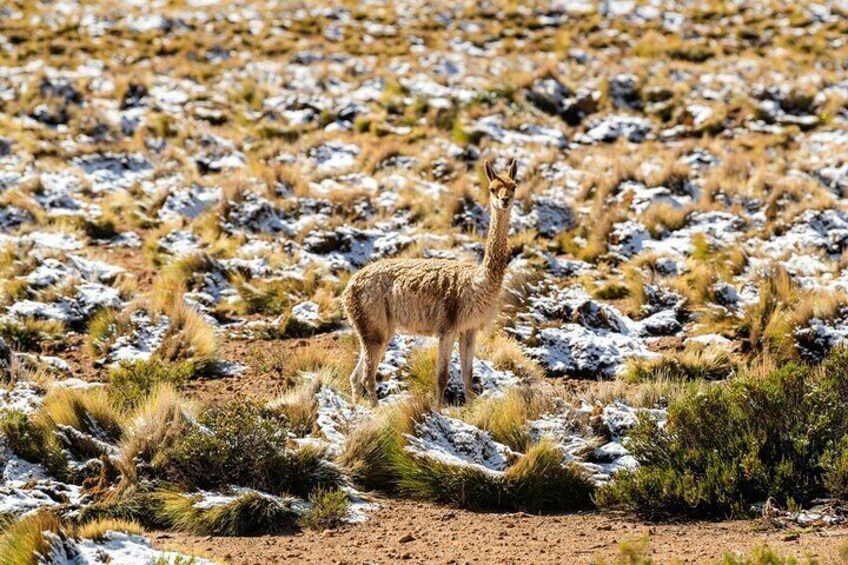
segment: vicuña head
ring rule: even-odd
[[[449,372],[449,364],[454,344],[458,340],[460,345],[461,371],[466,400],[473,398],[472,372],[476,335],[489,324],[497,311],[501,288],[509,258],[507,241],[510,215],[516,189],[517,162],[513,160],[506,174],[497,174],[488,160],[484,164],[484,171],[489,182],[490,205],[492,212],[487,237],[483,264],[477,264],[441,259],[390,259],[378,261],[363,268],[351,278],[342,296],[345,312],[360,341],[361,351],[358,362],[350,377],[354,397],[366,390],[373,405],[378,404],[375,386],[377,369],[390,339],[399,330],[416,335],[435,336],[439,338],[436,372],[437,380],[436,401],[442,403]]]

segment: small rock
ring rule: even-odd
[[[14,354],[11,349],[4,340],[0,336],[0,382],[9,381],[11,378],[11,368]]]
[[[409,533],[399,538],[398,542],[401,543],[408,543],[414,541],[416,538],[410,533]]]

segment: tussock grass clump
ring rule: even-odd
[[[100,309],[89,321],[87,331],[87,337],[86,344],[89,351],[94,356],[100,356],[105,355],[114,339],[129,329],[128,320],[121,316],[113,309]]]
[[[77,520],[83,524],[96,521],[114,521],[122,523],[142,524],[146,527],[160,529],[168,527],[168,523],[164,520],[161,510],[162,501],[158,494],[146,488],[128,487],[124,484],[119,484],[118,489],[109,493],[104,500],[98,501],[83,507]]]
[[[413,432],[414,422],[430,409],[428,404],[418,396],[404,403],[381,407],[375,417],[357,428],[350,436],[338,461],[348,472],[357,484],[368,489],[402,493],[416,498],[482,510],[567,511],[591,506],[591,497],[594,487],[582,470],[574,466],[563,466],[562,453],[552,444],[545,441],[532,445],[518,422],[524,423],[523,418],[541,411],[546,402],[528,389],[523,392],[516,391],[513,398],[500,405],[488,403],[470,414],[470,418],[489,427],[518,446],[526,447],[526,452],[515,464],[503,473],[492,472],[480,467],[448,464],[433,458],[413,454],[404,449],[405,435]]]
[[[39,565],[45,563],[54,563],[58,556],[52,554],[55,550],[52,544],[61,544],[67,548],[72,548],[74,540],[91,540],[95,542],[106,541],[108,532],[118,532],[141,536],[145,532],[137,522],[109,518],[83,519],[71,521],[62,521],[52,512],[43,510],[8,523],[0,538],[0,565]],[[166,563],[192,563],[194,558],[188,557]]]
[[[747,351],[758,355],[768,355],[777,360],[789,360],[795,357],[795,351],[791,320],[792,306],[798,302],[799,294],[785,269],[775,269],[760,287],[759,302],[747,308],[738,329],[738,333]]]
[[[825,323],[831,321],[845,313],[848,308],[848,295],[842,292],[834,293],[825,293],[818,290],[810,292],[802,299],[794,310],[789,321],[790,327],[794,329],[794,336],[796,348],[801,359],[807,362],[820,362],[829,354],[828,345],[817,338],[817,333],[813,330],[809,330],[810,323],[815,319]]]
[[[561,451],[553,444],[547,441],[542,441],[532,447],[505,473],[504,477],[510,500],[507,504],[508,508],[522,509],[532,512],[563,511],[574,511],[591,507],[595,487],[584,470],[573,464],[564,465]]]
[[[305,374],[312,374],[319,373],[335,380],[344,387],[348,381],[348,377],[353,369],[358,355],[358,346],[351,335],[349,339],[339,340],[340,347],[300,347],[284,354],[271,353],[260,366],[260,370],[264,373],[270,373],[292,384]]]
[[[167,452],[184,433],[194,420],[195,406],[181,398],[172,385],[160,384],[137,406],[132,415],[130,427],[120,447],[120,456],[123,478],[121,486],[121,495],[129,487],[133,487],[139,479],[138,470],[143,468],[148,474],[152,474],[152,470],[164,464]]]
[[[539,380],[544,376],[544,372],[539,363],[526,354],[516,339],[502,332],[498,332],[483,340],[478,349],[478,355],[482,358],[490,360],[496,369],[511,371],[520,377],[529,380]]]
[[[110,397],[123,409],[130,409],[134,408],[144,401],[157,386],[164,383],[177,387],[187,381],[194,373],[194,366],[189,362],[167,363],[154,359],[145,361],[124,362],[109,371],[108,376]]]
[[[367,490],[379,490],[385,492],[396,491],[398,476],[392,462],[402,449],[405,434],[412,433],[415,420],[430,409],[428,402],[421,397],[413,397],[404,402],[380,406],[374,416],[353,430],[346,441],[344,451],[338,456],[337,461],[357,485]]]
[[[690,393],[671,403],[667,426],[662,430],[651,420],[642,421],[633,432],[628,447],[641,464],[637,470],[619,473],[611,483],[599,489],[597,500],[600,506],[627,509],[651,520],[678,516],[695,517],[722,517],[747,514],[752,504],[770,498],[781,504],[803,504],[817,497],[839,493],[844,470],[842,445],[848,429],[848,416],[844,409],[848,396],[844,376],[848,370],[848,352],[836,351],[819,369],[790,363],[761,376],[750,375],[731,382],[726,386],[712,386],[698,393]]]
[[[515,451],[524,452],[532,443],[526,424],[530,420],[536,419],[555,408],[555,401],[553,397],[545,394],[530,386],[523,386],[510,389],[501,396],[494,396],[480,399],[471,406],[466,420],[477,427],[489,431],[495,441],[507,445]]]
[[[420,396],[426,396],[435,390],[436,382],[437,347],[433,346],[415,349],[410,353],[407,369],[408,371],[406,376],[409,389],[413,394]]]
[[[733,375],[736,369],[736,363],[729,352],[713,349],[690,350],[665,354],[659,359],[633,359],[628,362],[627,371],[621,378],[625,381],[635,383],[663,380],[720,380],[728,378]]]
[[[67,477],[68,473],[67,460],[60,443],[45,427],[37,425],[23,412],[16,410],[10,410],[5,412],[0,420],[0,430],[3,434],[5,443],[15,454],[24,459],[31,462],[41,463],[50,473],[59,478]]]
[[[307,513],[300,520],[301,525],[312,530],[323,530],[337,528],[345,522],[350,504],[348,496],[343,490],[332,490],[318,489],[309,496],[309,501],[312,505]]]
[[[190,377],[205,373],[214,372],[218,342],[214,330],[197,310],[187,305],[181,300],[160,296],[157,300],[167,316],[169,324],[162,341],[153,353],[152,359],[166,365],[182,365],[181,370],[191,369]],[[107,354],[117,338],[132,331],[133,327],[131,320],[134,313],[141,311],[147,312],[154,321],[158,321],[160,315],[146,303],[138,302],[119,312],[107,309],[99,311],[89,322],[86,344],[89,351],[93,356],[103,356]]]
[[[305,497],[316,487],[334,487],[342,481],[339,471],[324,461],[322,449],[309,446],[292,449],[287,447],[288,424],[283,417],[255,403],[245,400],[238,400],[207,408],[198,416],[196,425],[191,425],[154,462],[161,476],[187,488],[218,489],[234,484],[274,493],[285,492]]]
[[[60,321],[28,319],[19,320],[6,320],[0,323],[0,338],[4,339],[14,350],[40,352],[42,347],[46,343],[58,341],[64,334],[64,326]]]
[[[501,487],[502,480],[500,476],[478,467],[453,465],[431,458],[414,456],[401,450],[396,453],[392,468],[397,475],[398,490],[407,496],[477,510],[494,510],[503,508],[503,493]]]
[[[115,408],[104,388],[80,389],[70,389],[57,387],[50,390],[45,398],[41,408],[33,415],[36,423],[54,428],[58,426],[68,426],[100,440],[115,443],[122,437],[123,431],[124,415],[120,410]]]
[[[268,403],[267,407],[284,415],[287,420],[291,432],[297,437],[306,437],[314,431],[316,423],[318,406],[316,395],[323,386],[333,386],[334,375],[328,367],[309,377],[295,387],[291,388],[272,401]]]
[[[217,350],[217,339],[213,329],[202,317],[198,312],[180,300],[173,305],[167,312],[170,319],[170,326],[166,335],[156,351],[156,357],[168,362],[187,361],[191,362],[196,372],[201,373],[212,370],[215,360],[215,354]]]
[[[48,532],[57,533],[61,531],[61,524],[55,515],[49,512],[42,511],[28,516],[14,522],[7,528],[0,539],[0,564],[5,565],[35,565],[48,556],[50,543],[43,533]]]
[[[572,511],[591,507],[594,486],[584,470],[575,465],[564,465],[561,451],[550,442],[543,441],[532,447],[513,465],[503,473],[495,473],[478,467],[451,465],[430,457],[414,455],[402,450],[395,461],[401,491],[416,498],[449,504],[475,510],[502,510],[537,512]]]
[[[69,457],[81,461],[85,461],[111,455],[115,445],[123,435],[124,415],[114,407],[103,389],[75,389],[53,388],[48,393],[41,407],[30,416],[16,411],[7,412],[0,423],[10,448],[19,456],[29,461],[40,463],[57,478],[68,480],[78,479],[69,467]]]
[[[139,535],[143,534],[144,530],[138,523],[126,520],[110,518],[104,518],[86,522],[75,528],[73,532],[75,537],[94,540],[95,541],[102,541],[108,531],[125,532],[131,534]]]
[[[215,264],[211,257],[204,253],[196,253],[177,258],[166,265],[154,282],[154,298],[159,301],[159,305],[166,309],[188,288],[193,277],[202,278],[203,274],[215,269]]]
[[[694,394],[710,386],[710,382],[699,380],[690,381],[684,380],[671,380],[659,379],[639,383],[637,387],[622,380],[591,383],[585,391],[580,393],[579,398],[589,405],[604,405],[620,401],[624,401],[632,407],[654,408],[658,406],[665,406],[673,399],[689,394]]]
[[[247,492],[224,504],[208,506],[198,503],[197,497],[173,492],[163,492],[158,495],[161,501],[160,514],[163,520],[175,529],[197,535],[243,536],[277,533],[291,530],[297,527],[298,515],[285,499],[279,499],[256,492]]]

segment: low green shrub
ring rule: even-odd
[[[301,525],[313,530],[323,530],[337,528],[345,522],[350,504],[348,496],[343,490],[334,490],[318,489],[310,495],[309,500],[312,505],[308,512],[300,520]]]
[[[842,438],[839,443],[825,453],[822,459],[822,463],[824,468],[824,484],[828,492],[833,496],[843,499],[848,499],[848,436]]]
[[[251,401],[238,400],[208,408],[199,415],[196,425],[192,425],[163,452],[154,462],[161,477],[189,488],[218,489],[233,485],[249,487],[273,493],[288,493],[306,497],[315,487],[336,487],[342,480],[340,471],[325,461],[321,448],[305,446],[294,449],[287,447],[287,422],[283,417]]]
[[[687,394],[670,405],[667,425],[661,430],[653,420],[644,419],[633,432],[628,447],[642,465],[636,470],[622,472],[598,491],[597,501],[600,506],[627,509],[649,519],[661,519],[679,516],[694,517],[721,517],[747,514],[752,504],[771,498],[779,504],[805,503],[820,496],[839,493],[845,474],[845,438],[848,428],[848,353],[842,350],[833,353],[820,368],[789,363],[763,377],[751,376],[740,377],[724,386],[714,385],[701,392]]]

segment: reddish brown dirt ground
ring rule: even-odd
[[[230,377],[201,378],[185,384],[183,391],[187,396],[206,401],[219,401],[231,399],[235,396],[244,396],[266,401],[272,399],[296,382],[296,376],[289,361],[292,357],[311,349],[328,351],[327,360],[355,356],[355,351],[348,342],[349,337],[341,333],[319,335],[308,339],[264,340],[222,340],[218,353],[221,358],[239,362],[247,367],[240,374]]]
[[[758,521],[736,521],[677,524],[649,524],[614,515],[586,514],[535,516],[518,514],[475,513],[429,504],[398,500],[380,500],[382,507],[372,514],[369,521],[334,531],[248,538],[203,537],[166,533],[151,535],[157,548],[179,548],[236,565],[253,565],[277,563],[336,564],[436,563],[443,564],[544,563],[577,564],[611,561],[620,556],[619,543],[649,537],[648,556],[656,563],[720,563],[725,551],[746,552],[767,545],[784,556],[810,557],[825,565],[848,562],[840,557],[840,550],[848,541],[848,528],[833,528],[817,531],[792,531],[768,528]]]

